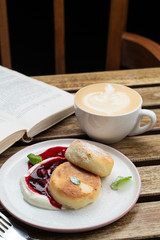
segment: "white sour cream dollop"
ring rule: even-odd
[[[24,200],[34,206],[45,209],[54,210],[61,210],[58,208],[54,207],[50,202],[47,196],[37,193],[31,190],[28,186],[26,182],[25,177],[27,177],[35,170],[33,169],[37,168],[39,164],[40,165],[47,161],[48,161],[52,158],[48,158],[48,159],[43,161],[43,162],[37,164],[30,168],[25,175],[21,178],[20,183],[21,189],[23,196]],[[64,209],[63,206],[61,209]]]

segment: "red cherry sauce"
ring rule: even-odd
[[[38,155],[42,157],[42,161],[43,160],[50,158],[52,158],[50,160],[36,167],[32,173],[29,176],[25,177],[26,182],[29,188],[33,191],[40,194],[47,196],[51,204],[55,207],[61,209],[62,205],[56,202],[51,195],[48,189],[48,184],[52,173],[57,166],[67,161],[65,158],[65,152],[67,148],[68,147],[64,147],[58,146],[59,147],[55,147],[47,149],[46,151]],[[28,163],[28,167],[30,168],[33,166],[29,161]]]

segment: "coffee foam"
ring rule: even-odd
[[[104,92],[101,91],[87,94],[84,98],[83,100],[85,105],[89,108],[93,109],[93,110],[102,112],[104,114],[111,115],[116,112],[122,110],[128,106],[129,106],[130,102],[130,99],[126,93],[120,91],[116,91],[114,87],[109,84],[107,85],[109,86],[105,87]]]
[[[132,111],[139,106],[141,102],[141,98],[138,93],[131,89],[127,87],[121,85],[111,84],[107,84],[103,83],[105,84],[99,84],[91,85],[87,87],[80,90],[75,99],[77,104],[83,109],[86,111],[96,114],[105,115],[117,115],[126,113]]]

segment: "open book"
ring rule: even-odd
[[[58,88],[47,84],[37,80],[31,78],[12,70],[0,66],[0,153],[2,152],[14,143],[22,138],[25,141],[30,141],[32,137],[48,128],[70,115],[74,112],[73,101],[74,96],[73,95]]]

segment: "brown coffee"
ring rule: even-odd
[[[102,83],[98,83],[100,84],[93,84],[83,88],[78,91],[75,96],[75,103],[82,109],[86,111],[94,114],[105,115],[105,116],[112,115],[119,115],[127,113],[132,111],[137,108],[141,104],[142,100],[140,95],[137,92],[130,88],[122,85],[114,84]]]

